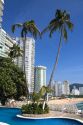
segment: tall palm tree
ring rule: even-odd
[[[22,51],[20,47],[19,46],[19,45],[14,44],[13,47],[10,48],[10,52],[8,54],[9,57],[13,59],[15,59],[15,58],[23,55],[23,49]]]
[[[68,37],[67,32],[67,30],[71,30],[72,32],[73,26],[73,25],[70,19],[70,14],[69,14],[64,10],[65,11],[59,10],[57,10],[55,14],[55,18],[51,20],[51,21],[47,27],[42,31],[42,34],[45,32],[49,31],[50,32],[49,36],[52,37],[52,34],[58,30],[60,34],[60,39],[58,47],[57,55],[56,56],[55,61],[52,72],[50,78],[49,82],[49,86],[51,86],[54,75],[58,61],[61,47],[62,45],[62,39],[63,37],[64,41],[67,41],[67,35]]]
[[[17,26],[17,28],[21,28],[21,36],[23,40],[23,52],[24,50],[23,55],[23,69],[25,74],[25,78],[26,78],[25,67],[25,46],[27,34],[31,33],[30,34],[36,39],[38,36],[42,35],[41,34],[34,21],[32,20],[28,21],[27,21],[23,23],[19,23],[12,25],[12,32],[14,33]]]

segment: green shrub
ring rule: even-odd
[[[6,98],[2,98],[1,100],[1,104],[4,106],[7,100]]]
[[[44,111],[45,115],[47,113],[49,113],[49,108],[47,104],[45,104],[45,108]]]
[[[21,110],[23,114],[44,114],[49,113],[49,108],[47,104],[45,104],[45,107],[43,111],[43,104],[41,102],[40,104],[34,103],[30,103],[32,104],[27,104],[22,106]]]
[[[37,114],[43,114],[44,113],[43,110],[43,104],[41,102],[38,106],[37,112],[39,113]]]
[[[23,110],[21,110],[23,114],[26,114],[28,111],[28,104],[24,105],[23,104],[21,109]]]

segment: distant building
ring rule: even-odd
[[[80,96],[81,95],[83,95],[83,87],[79,87]]]
[[[40,90],[42,86],[46,86],[46,67],[42,66],[36,66],[35,69],[35,77],[34,75],[35,83],[34,89],[36,92],[40,92],[38,91]]]
[[[13,45],[14,43],[15,45],[16,41],[6,33],[6,31],[1,28],[0,29],[0,57],[7,57],[10,50],[10,46],[11,48]]]
[[[4,7],[4,0],[0,0],[0,26],[1,28],[2,20],[3,13]]]
[[[56,81],[54,85],[54,96],[57,96],[58,97],[62,95],[62,85],[63,85],[61,81]]]
[[[70,93],[70,89],[69,85],[70,85],[69,81],[64,81],[63,84],[63,89],[62,87],[63,91],[62,89],[64,95],[69,95]]]
[[[25,53],[25,58],[24,56],[25,60],[25,66],[26,80],[28,89],[31,94],[34,90],[34,69],[35,55],[35,40],[32,38],[27,37],[25,43],[25,51],[24,49]],[[23,59],[23,57],[18,57],[16,60],[16,64],[23,70],[24,70]],[[17,42],[18,44],[21,48],[22,50],[23,48],[23,44],[24,40],[23,42],[22,38],[17,38]]]
[[[54,94],[55,92],[54,96],[59,96],[60,97],[62,95],[69,95],[70,93],[69,82],[67,81],[62,82],[60,81],[56,81],[54,85]]]
[[[74,86],[74,88],[72,90],[71,94],[74,95],[80,95],[80,93],[78,89]]]

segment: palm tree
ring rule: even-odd
[[[51,93],[52,91],[52,89],[46,86],[42,86],[42,87],[39,92],[39,94],[41,97],[44,96],[43,109],[44,111],[46,100],[48,101],[47,97],[48,99],[48,93]]]
[[[14,44],[13,47],[10,48],[10,53],[9,51],[8,55],[11,59],[15,59],[17,57],[22,56],[23,52],[24,51],[20,49],[19,45]]]
[[[24,44],[23,44],[23,50],[24,52],[23,52],[23,70],[24,70],[24,73],[25,73],[25,43],[26,43],[26,38],[28,33],[29,34],[30,33],[36,39],[38,36],[40,36],[41,34],[40,31],[38,29],[35,23],[33,20],[27,21],[23,23],[17,23],[17,24],[12,25],[12,31],[14,33],[17,26],[18,28],[21,28],[21,37],[22,37],[23,41]],[[25,79],[26,79],[26,74],[25,74]],[[28,90],[27,91],[28,91]],[[28,93],[28,92],[27,93]]]
[[[32,99],[33,103],[37,102],[38,105],[38,101],[39,102],[41,97],[40,93],[33,92],[32,95]]]
[[[58,30],[60,34],[60,39],[58,47],[57,55],[56,56],[55,61],[52,72],[50,78],[49,83],[49,85],[50,87],[53,79],[57,64],[58,64],[59,54],[60,56],[60,51],[62,44],[62,38],[65,40],[63,41],[67,41],[67,30],[71,30],[72,32],[73,26],[73,25],[70,19],[70,14],[69,14],[64,10],[65,11],[60,10],[57,10],[55,14],[55,18],[51,20],[51,21],[47,27],[42,31],[42,34],[47,31],[51,32],[50,33],[49,36],[52,37],[52,34]]]

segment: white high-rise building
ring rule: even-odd
[[[5,48],[6,35],[6,33],[1,27],[0,32],[0,57],[6,57]]]
[[[63,86],[62,90],[64,95],[69,95],[70,93],[70,85],[69,81],[65,81],[63,82]]]
[[[10,52],[10,47],[12,47],[15,42],[15,40],[6,33],[6,31],[1,28],[2,23],[2,19],[4,7],[4,0],[0,0],[0,57],[7,57],[8,55],[9,50]]]
[[[70,90],[69,83],[68,81],[60,82],[62,81],[56,81],[54,85],[54,94],[55,96],[68,95],[70,94]]]
[[[0,57],[7,57],[10,50],[10,49],[13,45],[14,44],[17,42],[5,32],[7,31],[4,31],[1,27],[0,29]]]
[[[71,93],[73,95],[80,95],[79,89],[78,89],[74,86]]]
[[[28,89],[31,94],[34,90],[34,69],[35,55],[35,40],[32,38],[27,37],[25,43],[25,66],[26,80]],[[23,57],[18,57],[16,61],[16,64],[23,70],[24,70],[23,61]],[[17,38],[17,42],[18,44],[21,48],[22,50],[23,48],[23,44],[24,40],[23,42],[22,38]]]
[[[79,87],[80,96],[81,95],[83,95],[83,87]]]
[[[35,69],[35,77],[34,75],[35,83],[35,87],[34,85],[35,92],[39,92],[39,90],[40,90],[42,86],[46,86],[46,67],[44,66],[36,66]]]
[[[4,6],[3,7],[4,1],[5,0],[0,0],[0,26],[1,28],[2,19]]]
[[[62,82],[60,81],[56,81],[54,85],[54,96],[58,96],[57,97],[62,95]]]

